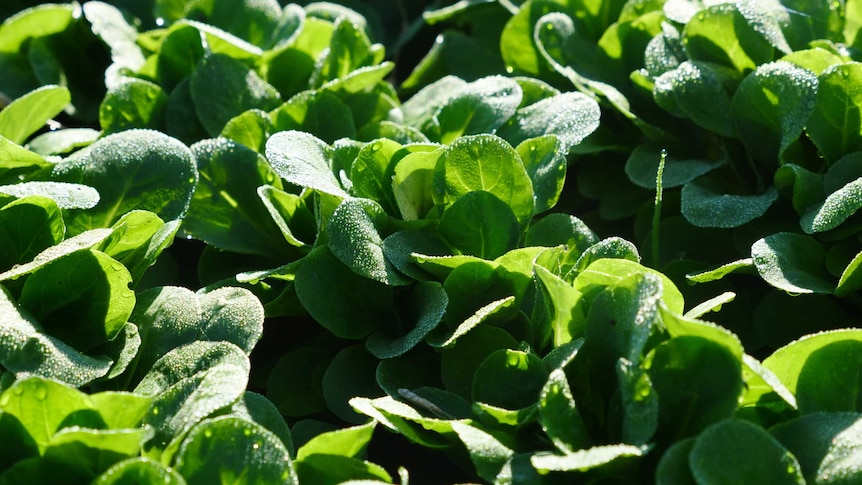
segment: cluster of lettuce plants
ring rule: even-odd
[[[821,0],[465,0],[452,2],[311,2],[303,5],[272,0],[121,0],[42,4],[18,0],[0,6],[0,305],[0,484],[197,484],[482,483],[507,484],[606,483],[856,483],[862,480],[862,405],[857,398],[862,364],[862,268],[862,168],[862,63],[856,34],[862,26],[862,2]],[[411,59],[414,47],[435,34],[433,43]]]

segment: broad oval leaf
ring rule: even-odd
[[[839,226],[862,207],[862,177],[848,183],[826,197],[825,201],[810,208],[801,216],[800,223],[802,229],[809,234],[827,231]]]
[[[61,112],[71,101],[71,96],[68,88],[55,85],[47,85],[34,90],[8,104],[0,112],[0,135],[12,142],[19,145],[23,145],[27,138],[42,128],[48,121]]]
[[[718,73],[711,67],[702,63],[686,61],[677,68],[659,76],[655,81],[653,95],[657,104],[662,108],[676,116],[689,118],[697,125],[727,137],[734,137],[736,133],[730,114],[730,98],[725,90]]]
[[[186,485],[186,481],[176,471],[148,458],[138,457],[121,461],[111,466],[94,481],[92,485],[130,485],[136,483],[158,483],[166,485]]]
[[[100,194],[100,200],[95,207],[85,210],[71,210],[64,216],[70,234],[79,234],[88,229],[110,226],[131,209],[150,210],[164,220],[178,219],[185,215],[198,179],[194,158],[190,150],[179,141],[159,132],[144,130],[129,130],[100,139],[89,147],[74,154],[54,167],[50,176],[51,181],[77,183],[92,187]]]
[[[825,268],[825,251],[819,242],[810,236],[791,233],[778,233],[758,240],[751,246],[752,257],[756,270],[766,282],[775,287],[790,293],[832,293],[835,287]]]
[[[860,456],[860,433],[862,424],[859,413],[816,413],[800,417],[791,421],[779,424],[770,429],[770,434],[780,442],[798,459],[803,473],[808,483],[826,484],[841,483],[851,483],[862,479],[862,456]]]
[[[455,254],[468,254],[488,260],[493,260],[516,247],[520,234],[518,222],[509,206],[490,192],[482,191],[472,191],[460,197],[444,211],[440,218],[438,229],[440,236],[452,249]]]
[[[696,439],[689,455],[690,467],[693,475],[699,483],[740,483],[751,480],[755,483],[801,485],[805,482],[797,459],[765,430],[747,421],[739,419],[727,419],[711,426],[702,432]]]
[[[533,194],[532,183],[517,152],[505,140],[493,135],[476,135],[460,137],[445,149],[438,160],[435,171],[433,196],[436,204],[444,209],[469,192],[482,190],[491,193],[509,206],[520,223],[525,224],[533,215]]]
[[[60,209],[54,202],[49,199],[31,196],[13,201],[0,208],[0,270],[7,270],[16,265],[31,261],[38,253],[61,242],[65,233],[65,227]],[[4,188],[0,187],[0,193]]]
[[[568,92],[541,100],[528,106],[519,109],[508,123],[500,128],[497,133],[513,145],[517,145],[528,139],[546,135],[556,135],[562,143],[561,152],[565,155],[574,147],[598,128],[601,114],[598,103],[593,99],[582,93],[576,92]]]
[[[179,449],[174,468],[184,477],[189,485],[201,485],[217,483],[247,484],[270,483],[297,484],[291,472],[291,462],[288,452],[277,436],[254,422],[230,416],[225,416],[203,421],[191,430]]]
[[[163,129],[165,122],[165,111],[168,100],[168,96],[159,85],[142,79],[126,78],[118,85],[110,89],[102,101],[99,110],[99,122],[105,134],[115,133],[129,129]]]
[[[326,227],[331,253],[358,275],[392,286],[408,285],[412,280],[400,273],[384,255],[383,240],[377,227],[386,224],[387,216],[377,203],[368,199],[348,199],[339,204],[333,213]]]
[[[371,334],[366,341],[366,347],[377,359],[388,359],[402,355],[420,343],[441,322],[448,303],[448,297],[442,285],[432,281],[419,282],[413,287],[409,296],[409,314],[401,320],[414,325],[407,333],[393,337],[388,332],[380,331]]]
[[[661,183],[664,189],[680,186],[692,181],[702,175],[711,171],[725,163],[724,159],[709,160],[694,158],[681,157],[675,149],[667,149]],[[625,170],[628,177],[634,184],[647,189],[655,190],[659,164],[665,148],[653,143],[639,145],[633,149],[626,162]]]
[[[827,332],[806,336],[777,350],[763,362],[763,366],[774,372],[791,393],[795,394],[799,410],[804,414],[823,412],[862,412],[862,406],[855,397],[862,386],[859,375],[859,367],[862,360],[862,331],[854,329]]]
[[[489,76],[467,84],[447,99],[445,103],[434,116],[435,129],[439,131],[439,136],[428,136],[436,141],[446,144],[450,143],[463,136],[492,132],[514,115],[522,99],[521,87],[512,79],[500,76]]]
[[[862,150],[862,129],[858,128],[862,125],[862,90],[858,89],[862,81],[862,63],[850,62],[832,66],[820,75],[815,107],[806,127],[808,135],[828,162],[833,162],[845,155]]]
[[[755,71],[744,78],[737,89],[730,106],[733,119],[741,140],[753,158],[772,167],[776,160],[783,160],[784,153],[793,142],[799,138],[815,107],[815,101],[817,94],[818,80],[811,72],[786,62],[776,62],[759,66]]]
[[[688,222],[698,227],[708,227],[731,228],[738,227],[762,216],[778,198],[778,192],[772,187],[767,188],[762,194],[752,195],[735,195],[718,192],[696,180],[683,186],[681,212]]]
[[[298,131],[286,131],[274,134],[266,143],[266,156],[278,174],[292,184],[317,190],[324,193],[344,198],[349,197],[333,173],[331,167],[331,148],[324,142],[310,134]]]
[[[93,188],[82,184],[59,182],[31,181],[10,185],[0,185],[0,193],[7,194],[20,198],[35,195],[48,198],[54,201],[60,209],[90,209],[96,206],[100,200],[99,193]]]

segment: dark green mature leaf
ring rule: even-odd
[[[811,206],[822,202],[824,198],[823,174],[815,173],[798,165],[792,164],[785,164],[778,169],[774,175],[774,185],[782,193],[787,187],[792,188],[792,202],[794,210],[799,214],[805,213]]]
[[[501,349],[493,352],[484,359],[475,372],[471,397],[474,402],[480,402],[507,409],[513,410],[522,409],[533,405],[538,401],[540,393],[548,378],[548,372],[540,359],[531,353],[507,349]]]
[[[0,111],[0,135],[12,142],[21,145],[34,133],[43,128],[48,121],[61,112],[71,101],[69,90],[65,87],[53,85],[47,85],[30,92],[14,101]]]
[[[683,41],[686,53],[691,60],[718,63],[741,72],[753,70],[757,66],[773,60],[773,47],[767,37],[757,30],[757,26],[763,26],[763,23],[750,22],[745,15],[747,9],[731,4],[721,4],[708,7],[697,14],[687,23],[683,32]],[[727,35],[730,31],[734,35]]]
[[[383,241],[378,228],[386,223],[386,215],[377,203],[368,199],[347,199],[340,204],[333,213],[327,226],[327,233],[329,240],[329,248],[333,254],[356,274],[392,286],[408,285],[412,281],[400,273],[384,256]]]
[[[676,116],[689,118],[696,124],[726,137],[733,137],[736,133],[730,114],[731,101],[723,86],[718,73],[710,66],[693,61],[686,61],[676,68],[656,78],[653,94],[656,102],[659,106]]]
[[[306,202],[308,198],[289,193],[271,186],[267,185],[258,188],[257,192],[271,218],[274,220],[285,240],[293,246],[302,247],[309,245],[313,242],[317,235],[316,223],[313,215]]]
[[[666,442],[673,442],[683,437],[694,436],[710,424],[732,416],[738,405],[739,396],[743,387],[741,364],[740,358],[732,353],[728,348],[712,340],[695,336],[681,336],[670,339],[653,350],[647,360],[649,376],[659,397],[659,437]],[[677,419],[682,415],[687,416],[685,420]]]
[[[456,92],[450,95],[446,102],[434,116],[434,128],[440,135],[429,137],[445,144],[453,142],[461,136],[488,133],[499,127],[514,115],[522,99],[521,88],[514,80],[500,76],[491,76],[469,83]]]
[[[409,296],[409,314],[400,321],[414,325],[405,334],[395,336],[389,335],[384,331],[378,331],[369,336],[366,342],[366,347],[377,359],[386,359],[400,356],[407,352],[420,343],[441,322],[448,303],[448,297],[442,285],[436,282],[419,282],[413,288]]]
[[[62,341],[43,333],[40,325],[13,301],[5,288],[0,287],[0,319],[3,323],[0,327],[0,367],[22,379],[29,375],[39,376],[64,382],[74,386],[83,386],[107,374],[111,367],[112,362],[105,357],[91,357],[81,353]]]
[[[92,483],[96,485],[131,485],[139,483],[162,483],[166,485],[186,485],[186,481],[176,471],[150,459],[142,458],[132,458],[118,462],[109,468]]]
[[[848,129],[862,125],[862,91],[859,87],[862,80],[862,64],[854,62],[833,65],[819,76],[819,84],[815,106],[806,128],[808,135],[828,162],[833,162],[845,155],[862,150],[862,132],[858,129]]]
[[[801,485],[806,484],[797,459],[765,430],[749,422],[738,419],[727,419],[711,426],[702,432],[696,439],[689,455],[691,471],[698,483],[738,483],[751,480],[757,483],[768,483]]]
[[[313,251],[303,259],[303,264],[296,274],[295,285],[298,298],[311,316],[325,328],[340,338],[359,339],[365,337],[379,325],[391,317],[392,291],[383,284],[358,275],[336,258],[327,247],[323,246]],[[337,305],[332,304],[334,297]]]
[[[836,483],[851,483],[862,478],[862,457],[859,452],[860,415],[856,413],[815,413],[798,418],[792,421],[780,424],[770,429],[770,434],[789,450],[798,460],[807,483],[829,484]]]
[[[192,74],[198,63],[205,55],[205,49],[200,31],[194,27],[182,22],[172,25],[161,42],[156,63],[156,75],[164,89],[172,91],[185,79]]]
[[[391,182],[393,193],[398,210],[404,220],[413,220],[424,218],[434,205],[432,194],[433,188],[434,172],[438,159],[442,153],[442,149],[427,151],[417,151],[409,153],[399,160],[394,169],[394,175]]]
[[[441,238],[448,244],[455,254],[467,254],[490,260],[497,258],[516,247],[520,234],[518,221],[509,206],[490,192],[482,191],[475,191],[464,194],[448,206],[441,216],[438,230]]]
[[[448,146],[439,157],[435,171],[433,196],[435,204],[445,209],[465,194],[475,191],[487,191],[508,204],[518,221],[523,224],[533,216],[533,196],[532,183],[517,152],[504,140],[493,135],[476,135],[460,137]]]
[[[38,253],[62,241],[65,233],[65,227],[60,209],[52,200],[36,196],[29,196],[11,202],[0,208],[0,269],[5,271],[16,265],[31,261]],[[4,188],[0,186],[0,193],[4,192]]]
[[[257,108],[269,111],[279,106],[282,101],[278,91],[259,77],[256,73],[234,58],[219,54],[213,54],[202,59],[190,78],[191,93],[198,118],[210,136],[217,136],[229,120],[247,110]]]
[[[324,193],[344,198],[349,197],[331,170],[331,148],[324,142],[310,134],[298,131],[287,131],[274,134],[266,143],[266,156],[278,174],[292,184],[317,190]]]
[[[762,216],[778,198],[778,192],[772,187],[768,187],[763,193],[755,195],[734,195],[715,190],[697,180],[685,185],[682,190],[682,203],[681,212],[688,222],[699,227],[708,227],[731,228],[738,227]]]
[[[757,271],[766,282],[775,287],[791,293],[832,293],[835,286],[825,269],[825,252],[820,243],[810,236],[790,233],[778,233],[758,240],[752,246],[752,258]]]
[[[250,109],[231,119],[225,126],[220,135],[222,137],[232,140],[245,146],[259,153],[264,153],[266,141],[274,131],[274,127],[271,119],[268,113],[259,109]]]
[[[72,469],[87,470],[91,475],[95,475],[99,471],[122,460],[136,456],[140,454],[142,445],[150,431],[145,428],[117,429],[112,430],[92,429],[77,427],[68,427],[58,431],[52,438],[44,454],[45,460],[61,466],[65,465]]]
[[[186,480],[189,485],[221,483],[243,484],[272,483],[297,484],[292,472],[291,462],[288,452],[277,436],[251,421],[228,416],[203,421],[191,430],[181,446],[177,456],[175,468]]]
[[[681,440],[669,447],[662,457],[656,470],[656,485],[697,485],[689,465],[689,456],[695,440],[694,438],[690,438]]]
[[[90,250],[74,252],[49,263],[28,277],[22,289],[19,303],[30,312],[47,332],[80,350],[85,351],[114,338],[119,333],[131,314],[135,304],[134,293],[127,287],[131,282],[131,276],[121,264],[99,251]]]
[[[183,221],[183,229],[189,234],[221,249],[247,254],[254,254],[274,258],[285,257],[289,246],[258,195],[257,188],[263,185],[270,185],[281,189],[281,183],[277,175],[263,157],[251,149],[230,140],[220,138],[199,142],[191,147],[197,163],[199,180],[187,214]]]
[[[249,355],[262,336],[264,319],[264,309],[257,297],[250,291],[244,288],[234,287],[222,287],[209,291],[201,290],[196,294],[200,303],[201,317],[200,325],[196,329],[199,334],[195,336],[197,341],[221,341],[233,343]]]
[[[356,130],[351,109],[337,96],[327,91],[303,91],[290,98],[287,102],[271,112],[274,127],[274,131],[299,130],[312,134],[329,143],[333,143],[339,138],[355,138]]]
[[[49,178],[54,181],[80,183],[95,188],[100,196],[99,203],[93,209],[68,211],[65,215],[67,230],[72,235],[81,233],[88,229],[113,225],[123,214],[133,209],[149,210],[165,220],[177,219],[186,214],[198,177],[192,152],[178,140],[158,132],[145,130],[129,130],[103,138],[87,148],[76,153],[54,167]]]
[[[666,189],[683,185],[712,170],[724,164],[726,160],[720,159],[713,160],[697,159],[687,159],[675,149],[667,149],[664,169],[662,175],[662,187]],[[626,174],[633,183],[646,189],[655,190],[659,163],[662,158],[662,151],[666,148],[652,143],[638,145],[630,154],[625,167]]]
[[[817,79],[811,72],[788,63],[780,61],[759,66],[755,71],[744,78],[734,95],[730,108],[737,131],[743,143],[754,159],[771,167],[775,165],[776,160],[783,160],[785,151],[801,134],[815,108],[818,84]]]
[[[168,96],[159,85],[144,80],[127,78],[108,91],[99,108],[99,122],[106,135],[130,129],[162,129],[165,125],[165,111],[168,100]]]
[[[521,5],[511,19],[507,21],[500,36],[500,51],[508,71],[546,78],[552,72],[534,43],[533,36],[534,27],[542,16],[552,12],[565,12],[565,8],[560,2],[545,0],[532,0]]]
[[[810,335],[779,349],[763,362],[764,367],[771,369],[791,393],[795,394],[800,412],[807,414],[822,412],[859,412],[862,406],[857,397],[860,385],[859,364],[862,359],[862,338],[859,330],[851,329]]]
[[[582,93],[574,92],[569,92],[549,97],[519,109],[511,119],[496,133],[513,145],[517,145],[526,140],[545,135],[556,135],[561,143],[560,151],[562,155],[566,154],[576,145],[598,128],[601,115],[598,102]]]
[[[267,388],[267,396],[277,407],[281,414],[287,417],[301,417],[326,409],[320,382],[332,356],[330,351],[310,346],[306,346],[286,353],[282,356],[270,372]]]
[[[355,345],[341,350],[333,359],[323,375],[322,382],[323,396],[327,406],[337,417],[347,422],[360,423],[365,420],[353,410],[348,401],[355,397],[376,397],[384,394],[377,384],[376,379],[376,368],[379,361],[361,345]]]

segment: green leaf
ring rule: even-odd
[[[476,370],[472,388],[472,400],[511,410],[523,409],[533,405],[539,400],[539,395],[548,377],[548,373],[540,359],[531,353],[514,350],[502,349],[493,352],[485,358]]]
[[[466,398],[470,398],[474,377],[476,370],[486,357],[498,350],[517,348],[518,343],[510,334],[501,328],[488,325],[479,325],[457,339],[452,346],[444,349],[441,354],[441,375],[445,388]]]
[[[149,430],[145,428],[112,430],[92,429],[76,427],[67,427],[57,432],[52,438],[44,453],[45,459],[54,463],[67,465],[71,468],[77,468],[90,471],[101,470],[122,460],[136,456],[141,452],[141,445],[146,438]]]
[[[565,281],[544,268],[537,265],[533,269],[535,279],[537,283],[538,303],[534,308],[532,318],[533,322],[551,329],[553,336],[553,344],[554,348],[572,340],[583,336],[586,323],[585,309],[580,303],[581,293]]]
[[[89,395],[93,406],[100,414],[108,429],[115,430],[135,428],[140,425],[152,402],[151,398],[128,392],[106,391]]]
[[[788,63],[780,61],[759,66],[755,71],[744,78],[733,97],[730,108],[733,119],[741,140],[754,159],[772,168],[775,164],[774,160],[783,160],[788,147],[799,138],[814,109],[818,88],[818,80],[811,72]]]
[[[673,338],[656,347],[647,358],[646,364],[653,386],[659,397],[659,420],[658,439],[668,442],[672,442],[682,437],[694,436],[713,423],[732,416],[738,405],[738,400],[743,388],[741,359],[725,346],[715,341],[697,336],[687,335]],[[686,420],[680,420],[678,416],[687,416]]]
[[[509,206],[490,192],[482,191],[475,191],[464,194],[448,206],[441,216],[438,229],[440,236],[452,249],[455,254],[467,254],[490,260],[498,257],[515,248],[519,238],[519,225]]]
[[[272,118],[275,131],[297,130],[313,134],[328,143],[332,143],[341,138],[354,138],[356,134],[356,127],[353,120],[353,114],[349,106],[342,101],[339,97],[326,91],[303,91],[292,97],[282,105],[269,114]]]
[[[117,7],[104,2],[90,2],[83,9],[84,16],[90,24],[92,32],[104,42],[111,49],[111,58],[115,66],[135,70],[140,70],[146,62],[141,48],[137,43],[138,31],[135,25],[124,17],[124,13]]]
[[[103,99],[99,109],[99,122],[106,135],[130,129],[162,129],[165,124],[165,111],[169,96],[158,85],[145,80],[126,78],[118,85],[111,88]]]
[[[755,9],[738,7],[734,4],[721,4],[707,7],[699,12],[687,23],[683,32],[683,40],[685,51],[689,58],[695,61],[715,62],[740,72],[746,72],[754,69],[758,66],[773,60],[773,47],[767,37],[757,30],[757,26],[764,26],[764,22],[750,22],[744,14]]]
[[[379,361],[373,356],[361,345],[354,345],[343,349],[335,356],[323,375],[322,382],[323,396],[329,409],[339,418],[345,421],[353,423],[360,423],[365,420],[353,410],[349,403],[350,399],[358,396],[367,397],[376,397],[383,394],[376,381],[376,368]]]
[[[598,128],[601,113],[597,102],[583,93],[573,92],[569,92],[543,99],[537,102],[518,109],[514,116],[498,130],[497,134],[508,141],[513,145],[517,145],[529,139],[547,135],[556,135],[561,143],[560,151],[562,155],[568,154],[570,150]]]
[[[234,403],[230,410],[232,415],[252,421],[262,426],[276,435],[287,449],[291,456],[296,456],[292,436],[285,419],[274,404],[269,399],[262,395],[247,390],[240,399]]]
[[[0,275],[0,281],[17,279],[24,275],[29,274],[54,261],[76,251],[93,247],[101,243],[114,232],[109,229],[94,229],[70,238],[68,238],[56,245],[49,247],[35,256],[30,262],[16,266]]]
[[[516,149],[531,179],[534,192],[534,213],[538,214],[552,208],[557,202],[562,192],[566,174],[567,162],[559,138],[553,135],[547,135],[522,141]]]
[[[697,227],[708,227],[731,228],[738,227],[762,216],[778,198],[778,193],[773,187],[768,187],[763,193],[755,195],[734,195],[717,191],[699,179],[687,184],[682,188],[682,203],[681,212],[688,222]]]
[[[451,143],[461,136],[492,132],[514,115],[521,101],[522,93],[519,85],[513,80],[499,76],[492,76],[477,80],[464,86],[458,91],[450,95],[446,102],[433,117],[434,124],[440,135],[430,137],[446,144]]]
[[[72,414],[94,410],[88,395],[59,382],[39,377],[27,377],[14,383],[0,395],[0,411],[14,417],[23,425],[38,447],[40,454],[47,448],[55,433],[61,429],[65,420]]]
[[[274,109],[281,104],[281,97],[276,89],[264,81],[253,71],[237,60],[222,54],[211,54],[201,60],[190,78],[191,93],[198,118],[210,136],[217,136],[229,120],[249,109],[258,108],[267,111]],[[231,93],[227,97],[224,93]]]
[[[737,134],[730,115],[731,101],[721,81],[719,74],[709,65],[693,61],[686,61],[673,70],[667,72],[656,78],[653,93],[656,103],[662,108],[674,115],[691,119],[695,124],[726,137],[733,137]]]
[[[199,178],[188,212],[183,220],[183,228],[186,233],[220,249],[246,254],[253,254],[273,258],[286,257],[289,246],[258,195],[257,188],[263,185],[274,185],[279,189],[281,184],[277,175],[263,157],[251,149],[229,140],[220,138],[198,142],[190,148],[197,162]]]
[[[296,274],[295,285],[299,300],[313,318],[336,336],[348,339],[361,339],[377,328],[380,321],[386,321],[389,317],[392,305],[392,291],[383,284],[358,275],[339,261],[327,247],[319,247],[304,258],[303,264]],[[336,305],[332,305],[333,297],[340,302]]]
[[[680,186],[688,183],[702,175],[711,171],[725,163],[725,159],[708,160],[696,158],[690,159],[680,155],[678,150],[670,149],[666,151],[665,165],[662,175],[662,187],[666,189]],[[638,145],[632,150],[626,163],[625,170],[628,177],[635,185],[651,190],[655,190],[658,168],[664,148],[652,143]]]
[[[845,155],[862,150],[862,130],[848,128],[862,126],[862,92],[858,87],[862,76],[862,64],[853,62],[834,65],[820,74],[815,106],[806,126],[806,132],[828,162],[833,162]]]
[[[198,63],[205,55],[205,49],[203,43],[203,37],[198,29],[183,22],[178,22],[170,27],[161,42],[156,60],[156,74],[161,86],[166,90],[173,90],[185,79],[193,73]]]
[[[319,454],[336,455],[353,458],[357,458],[363,456],[377,424],[373,422],[319,434],[299,448],[296,461],[300,462],[312,455]]]
[[[406,333],[394,336],[384,331],[379,331],[370,335],[366,342],[366,349],[379,359],[387,359],[397,357],[406,353],[420,343],[442,320],[448,304],[448,297],[442,285],[436,282],[419,282],[413,287],[409,296],[409,314],[400,320],[413,325]]]
[[[132,458],[118,462],[111,466],[94,481],[92,485],[132,485],[140,483],[162,483],[166,485],[186,485],[186,481],[176,471],[148,458]]]
[[[204,421],[192,429],[180,447],[174,468],[184,477],[189,485],[221,483],[243,484],[274,483],[296,484],[288,452],[277,436],[253,422],[234,417],[227,416]]]
[[[531,180],[518,154],[507,142],[493,135],[462,136],[445,148],[439,159],[435,170],[433,195],[435,204],[445,209],[465,194],[475,191],[486,191],[494,195],[509,206],[519,222],[524,225],[533,215],[533,193]]]
[[[264,320],[264,309],[257,297],[250,291],[244,288],[232,287],[221,287],[211,291],[199,290],[197,296],[200,303],[201,319],[197,331],[196,341],[221,341],[233,343],[243,350],[246,354],[250,353],[262,336]]]
[[[0,135],[15,144],[22,145],[33,134],[43,128],[48,121],[61,112],[71,101],[69,90],[65,87],[53,85],[47,85],[32,91],[10,103],[0,111]]]
[[[395,166],[393,176],[391,180],[392,190],[398,210],[404,220],[413,220],[424,218],[434,205],[432,193],[433,187],[434,171],[442,150],[433,150],[431,151],[417,151],[409,153],[399,160]]]
[[[126,266],[132,276],[134,283],[138,282],[149,267],[153,265],[164,250],[172,243],[180,225],[180,221],[176,220],[166,223],[151,211],[133,210],[125,214],[114,224],[111,236],[100,245],[99,249]]]
[[[540,394],[539,401],[540,422],[544,431],[553,442],[557,449],[564,453],[571,453],[587,448],[591,444],[592,440],[577,409],[565,372],[561,369],[555,369],[550,375]]]
[[[371,43],[365,33],[347,18],[340,17],[335,19],[334,28],[329,44],[329,49],[325,50],[318,62],[309,83],[313,87],[319,87],[328,81],[345,77],[356,69],[373,63],[374,55]]]
[[[663,454],[656,470],[656,485],[697,485],[689,465],[689,456],[695,441],[694,437],[678,441],[670,446],[667,451]]]
[[[693,475],[698,483],[736,483],[752,480],[758,483],[788,484],[801,485],[805,484],[798,462],[795,457],[766,431],[749,422],[737,419],[727,419],[711,426],[702,432],[696,439],[689,455],[690,467]]]
[[[100,198],[98,192],[94,189],[85,185],[59,182],[48,182],[33,181],[9,185],[0,185],[0,193],[11,195],[20,198],[31,196],[39,196],[48,198],[54,201],[60,209],[89,209],[97,205]]]
[[[313,215],[306,203],[307,198],[286,192],[271,186],[266,185],[258,188],[257,192],[269,215],[273,219],[287,242],[295,247],[304,247],[310,245],[317,235],[316,223]]]
[[[772,370],[790,392],[795,395],[801,413],[806,414],[821,412],[859,412],[862,408],[856,396],[860,385],[859,372],[859,363],[862,359],[862,337],[859,330],[848,329],[809,335],[777,350],[763,362],[764,367]]]
[[[389,214],[397,214],[395,196],[393,192],[393,181],[395,165],[398,160],[393,158],[402,147],[400,143],[385,139],[379,139],[366,144],[359,152],[350,169],[350,179],[353,183],[354,193],[358,196],[374,200]]]
[[[400,273],[384,256],[383,241],[378,228],[386,223],[387,216],[376,202],[368,199],[347,199],[340,204],[333,213],[327,225],[330,252],[356,274],[390,286],[400,286],[409,284],[411,280]]]
[[[782,423],[770,429],[770,434],[789,450],[798,460],[807,483],[829,484],[834,483],[849,483],[862,478],[862,469],[860,469],[859,442],[860,415],[855,413],[818,413],[800,417],[790,422]]]
[[[630,261],[636,263],[640,263],[640,256],[636,247],[630,242],[618,237],[611,237],[602,240],[588,247],[578,259],[572,270],[582,271],[598,260],[603,259],[618,259]]]
[[[404,101],[401,107],[404,123],[409,126],[420,127],[426,125],[446,102],[451,94],[464,88],[468,83],[457,76],[447,75],[427,85]]]
[[[60,209],[54,202],[43,197],[29,196],[11,202],[0,208],[0,269],[6,270],[11,268],[15,265],[31,261],[38,253],[62,241],[65,231],[65,227]],[[0,193],[5,190],[0,186]]]
[[[301,417],[326,409],[326,402],[324,401],[320,382],[332,356],[330,351],[308,346],[285,353],[271,370],[267,387],[267,396],[277,407],[281,414],[287,417]]]
[[[259,153],[265,152],[265,143],[274,131],[274,127],[271,119],[268,113],[259,109],[250,109],[232,118],[225,126],[219,136],[232,140],[245,146]]]
[[[198,177],[191,151],[179,141],[159,132],[144,130],[130,130],[102,138],[91,146],[76,153],[54,167],[49,178],[54,181],[78,183],[92,187],[97,190],[100,196],[99,202],[93,209],[81,210],[71,210],[64,215],[69,233],[79,234],[90,228],[109,227],[128,211],[135,209],[150,210],[164,220],[181,218],[187,211]]]
[[[16,183],[21,181],[17,178],[19,174],[35,171],[40,168],[44,168],[52,166],[44,157],[32,151],[26,149],[0,136],[0,169],[0,181],[7,183]]]
[[[63,155],[80,148],[88,146],[97,140],[102,132],[89,128],[68,128],[54,131],[50,131],[34,137],[28,144],[29,149],[36,153],[44,156],[53,155]]]
[[[762,278],[771,285],[790,293],[832,293],[835,286],[825,267],[825,252],[820,243],[810,236],[791,233],[778,233],[758,240],[752,246],[752,256],[755,267]]]
[[[800,225],[805,232],[809,234],[827,231],[838,227],[862,207],[862,182],[858,179],[845,185],[827,196],[823,202],[810,207],[802,216],[800,220]]]
[[[785,164],[775,171],[774,178],[774,185],[780,192],[784,192],[787,187],[792,188],[792,202],[794,210],[799,214],[804,214],[808,208],[822,202],[825,196],[823,184],[824,174],[815,173],[795,164]]]
[[[565,12],[565,7],[559,2],[544,0],[533,0],[523,3],[506,23],[500,35],[500,51],[508,71],[522,73],[536,77],[547,78],[552,72],[534,43],[533,36],[534,27],[542,16],[552,12]]]
[[[328,194],[343,198],[349,197],[333,173],[331,167],[331,148],[324,142],[310,134],[298,131],[287,131],[274,134],[266,143],[266,156],[276,173],[292,184],[316,190]]]
[[[453,430],[466,447],[478,475],[488,482],[493,482],[503,467],[514,454],[513,450],[508,447],[492,435],[481,429],[469,424],[454,420],[451,424]]]
[[[540,473],[557,472],[587,471],[604,467],[620,462],[632,461],[631,459],[643,456],[645,452],[643,448],[625,444],[612,444],[596,446],[562,455],[545,452],[538,452],[531,457],[531,463]]]
[[[654,288],[650,291],[657,292],[661,299],[669,309],[675,313],[682,313],[684,306],[684,301],[682,295],[672,281],[663,274],[627,259],[621,259],[601,258],[593,262],[583,270],[574,281],[574,288],[581,292],[591,301],[599,292],[604,291],[606,287],[618,284],[627,279],[630,285],[641,280],[647,281],[646,275],[650,275],[649,282],[647,288]],[[640,275],[639,279],[628,278],[633,275]],[[651,306],[652,303],[640,302]],[[654,277],[659,277],[656,282]]]
[[[134,293],[127,287],[131,282],[131,277],[126,268],[113,259],[98,251],[91,250],[74,252],[51,262],[36,271],[28,277],[22,289],[19,304],[28,310],[47,332],[80,350],[85,351],[113,338],[119,333],[131,314],[135,304]]]
[[[862,271],[860,271],[860,265],[862,265],[862,252],[859,252],[843,270],[835,290],[835,296],[846,296],[857,290],[862,289]]]

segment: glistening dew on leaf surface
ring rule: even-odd
[[[860,194],[862,139],[862,1],[522,0],[290,3],[286,0],[177,0],[60,2],[14,0],[0,3],[0,432],[0,484],[258,484],[478,483],[543,485],[561,483],[855,483],[860,481],[858,374],[862,361]]]

